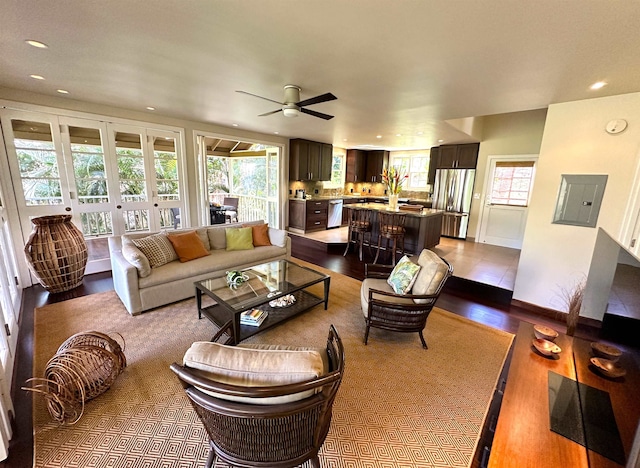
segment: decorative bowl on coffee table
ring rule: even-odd
[[[534,328],[534,333],[537,339],[542,339],[550,341],[554,341],[558,336],[558,332],[551,328],[540,324],[536,324],[533,328]]]
[[[543,339],[534,339],[532,343],[536,350],[545,356],[551,356],[559,354],[561,352],[561,348],[553,342]]]

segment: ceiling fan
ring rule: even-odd
[[[282,105],[281,109],[258,115],[265,116],[281,112],[287,117],[297,117],[300,112],[327,120],[331,120],[334,116],[307,109],[304,107],[337,99],[332,93],[326,93],[315,97],[300,101],[300,94],[301,88],[295,85],[284,85],[284,102],[280,102],[244,91],[236,91],[236,92],[252,96]]]

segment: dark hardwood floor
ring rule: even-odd
[[[20,388],[31,375],[33,356],[33,326],[34,308],[49,304],[113,289],[112,275],[108,272],[86,276],[82,286],[66,293],[56,294],[49,294],[38,285],[24,290],[23,308],[20,319],[20,329],[12,389],[12,399],[15,411],[14,435],[10,445],[8,459],[0,463],[0,467],[21,468],[31,468],[33,463],[33,447],[31,395]],[[564,332],[564,325],[547,317],[542,317],[520,308],[509,305],[510,295],[502,289],[478,284],[471,281],[451,278],[437,302],[437,306],[483,324],[515,334],[521,321],[546,324]],[[344,244],[338,245],[325,244],[298,236],[292,236],[292,256],[360,280],[364,279],[364,262],[373,261],[373,256],[364,248],[364,261],[360,262],[356,253],[352,250],[344,257]],[[596,329],[580,326],[575,335],[588,339],[597,339],[600,332]]]

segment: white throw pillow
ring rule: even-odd
[[[284,230],[276,229],[269,227],[268,231],[271,244],[280,247],[286,247],[286,233]]]
[[[148,259],[140,249],[138,249],[131,239],[126,236],[122,236],[122,253],[123,257],[137,269],[138,276],[142,278],[149,276],[151,272],[151,267]]]

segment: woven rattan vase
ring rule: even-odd
[[[32,221],[34,228],[25,246],[24,252],[30,268],[34,275],[46,290],[52,293],[64,292],[79,286],[82,282],[88,257],[87,245],[81,232],[71,221],[72,215],[54,215],[34,218]]]

